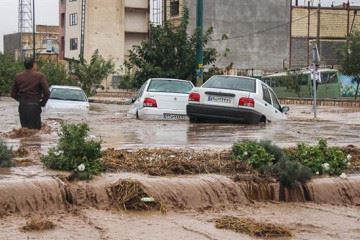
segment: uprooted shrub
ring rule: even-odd
[[[272,173],[279,178],[280,184],[286,187],[295,187],[297,183],[305,183],[311,179],[312,175],[311,169],[307,167],[302,165],[301,163],[296,161],[292,161],[286,156],[284,156],[281,160],[274,165],[272,169]]]
[[[102,154],[101,151],[101,141],[96,139],[89,139],[88,132],[89,134],[89,128],[87,124],[81,123],[83,124],[62,124],[59,135],[60,138],[57,146],[49,150],[47,155],[42,157],[42,161],[46,167],[56,170],[73,171],[76,173],[81,180],[90,179],[95,175],[99,174],[104,170],[100,159]]]
[[[314,174],[319,174],[340,175],[346,169],[349,160],[341,149],[337,147],[328,147],[326,140],[319,140],[318,144],[313,146],[302,143],[297,145],[297,147],[288,151],[288,155],[290,160],[297,161],[301,163],[305,166],[311,169]]]
[[[232,154],[233,158],[237,161],[244,161],[253,169],[258,171],[262,174],[269,175],[273,176],[279,179],[280,183],[284,186],[288,187],[292,187],[299,183],[304,183],[309,180],[310,180],[312,176],[311,171],[308,167],[303,166],[300,162],[295,160],[291,161],[284,153],[282,149],[274,144],[270,141],[258,141],[245,140],[247,141],[240,142],[233,145]]]
[[[12,149],[7,146],[4,141],[0,139],[0,167],[11,167],[12,165],[11,159],[12,157]]]

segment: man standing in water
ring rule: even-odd
[[[19,110],[18,108],[22,128],[37,129],[41,129],[41,107],[45,105],[50,95],[47,78],[42,74],[36,71],[36,65],[32,59],[26,59],[24,62],[25,71],[17,75],[11,91],[11,97],[19,102]]]

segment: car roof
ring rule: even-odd
[[[166,81],[170,81],[168,80],[173,81],[177,81],[192,82],[188,80],[179,79],[169,78],[152,78],[149,80],[155,80]]]
[[[67,89],[79,90],[83,90],[79,87],[75,86],[59,85],[52,85],[51,88]]]

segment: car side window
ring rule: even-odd
[[[145,87],[147,83],[148,82],[145,82],[138,91],[136,97],[136,99],[139,99],[142,95],[145,89]]]
[[[271,104],[272,104],[271,99],[271,98],[268,88],[264,85],[262,85],[263,95],[263,100],[268,103]]]
[[[274,108],[275,108],[281,111],[281,106],[275,94],[271,89],[270,91],[273,102],[273,104]]]

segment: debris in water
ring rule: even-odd
[[[29,150],[25,147],[21,145],[16,151],[13,151],[13,157],[20,158],[26,157],[30,154]]]
[[[119,170],[131,172],[140,172],[154,176],[177,175],[189,175],[198,174],[219,173],[221,174],[243,172],[248,170],[246,165],[240,166],[240,164],[231,160],[229,151],[216,152],[207,150],[201,150],[197,151],[191,150],[155,149],[141,149],[133,151],[108,149],[103,153],[103,163],[107,170]]]
[[[292,235],[290,231],[284,227],[272,224],[264,223],[260,223],[255,221],[251,219],[243,218],[239,218],[231,216],[225,216],[215,220],[216,228],[223,229],[232,230],[236,232],[241,233],[247,234],[251,236],[265,238],[278,238],[291,237]]]
[[[22,230],[25,231],[42,231],[54,229],[56,225],[52,222],[43,218],[39,217],[33,217],[35,218],[31,218],[28,222],[27,220],[26,225],[22,227]]]
[[[161,210],[161,204],[151,197],[145,192],[143,187],[140,182],[132,180],[121,180],[116,183],[109,189],[108,194],[111,195],[111,199],[114,199],[115,203],[114,204],[115,206],[125,210],[134,210],[138,211],[145,210]],[[148,200],[154,200],[152,201],[143,201],[143,199]]]
[[[14,129],[11,131],[3,134],[4,136],[5,137],[14,139],[17,138],[22,138],[29,137],[35,135],[38,131],[38,130],[23,128],[19,128],[21,129]]]

